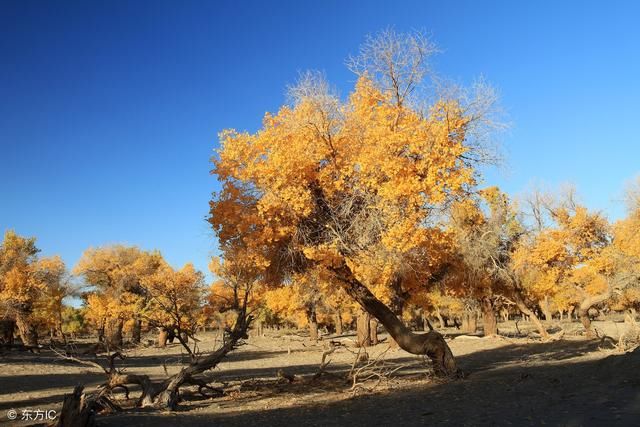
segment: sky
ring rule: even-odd
[[[498,90],[510,129],[498,135],[505,161],[500,168],[485,170],[484,181],[517,196],[536,184],[552,188],[566,182],[574,183],[584,203],[617,219],[625,213],[621,200],[625,183],[640,173],[640,139],[638,135],[640,87],[640,2],[392,1],[284,1],[280,2],[150,1],[4,1],[0,9],[0,232],[14,228],[20,235],[35,236],[43,255],[60,254],[71,269],[86,248],[118,243],[159,250],[175,268],[192,261],[203,272],[217,249],[216,239],[206,221],[211,193],[220,187],[210,172],[210,159],[218,145],[217,133],[226,128],[257,131],[265,111],[276,111],[285,100],[285,89],[304,70],[322,70],[344,97],[352,89],[355,77],[345,66],[345,59],[356,52],[367,35],[392,26],[397,31],[425,30],[442,51],[431,62],[437,73],[465,85],[482,76]]]

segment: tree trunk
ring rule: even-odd
[[[85,399],[85,395],[83,393],[83,386],[79,385],[74,388],[73,394],[65,395],[63,402],[63,405],[55,424],[56,427],[93,427],[95,424],[95,412],[88,403],[90,399]]]
[[[264,332],[264,328],[263,323],[262,321],[256,321],[255,336],[258,337],[262,337]]]
[[[542,323],[536,315],[526,304],[520,290],[516,289],[514,293],[514,299],[518,308],[524,316],[529,316],[538,330],[540,334],[543,339],[547,339],[549,336],[545,328]]]
[[[110,347],[114,348],[118,348],[122,347],[123,343],[123,337],[122,333],[124,325],[124,321],[121,319],[113,319],[108,323],[107,336],[107,343]]]
[[[343,264],[333,269],[343,289],[369,313],[378,319],[401,348],[410,353],[420,355],[428,355],[433,362],[435,370],[439,375],[457,375],[459,371],[451,351],[441,334],[431,330],[425,334],[414,334],[399,320],[389,308],[375,297],[368,288],[356,279],[347,265]]]
[[[314,341],[318,341],[318,325],[315,307],[311,307],[307,309],[307,314],[308,322],[309,326],[310,340]]]
[[[102,343],[103,342],[105,341],[105,330],[106,320],[103,318],[97,330],[98,334],[98,342]]]
[[[136,343],[140,343],[141,339],[141,337],[142,321],[138,319],[134,321],[132,333],[132,342]]]
[[[430,330],[431,329],[429,326],[429,321],[426,313],[423,312],[422,315],[423,331],[426,332]]]
[[[591,321],[588,312],[590,308],[609,299],[611,296],[612,291],[609,285],[607,289],[604,293],[597,295],[588,297],[583,300],[580,305],[579,310],[579,314],[582,325],[584,326],[587,338],[595,338],[596,334],[591,327]]]
[[[166,347],[167,342],[168,338],[168,332],[164,329],[160,329],[158,336],[158,341],[157,343],[158,347],[162,348]]]
[[[543,301],[542,302],[542,307],[541,307],[545,317],[545,321],[548,322],[552,322],[553,318],[552,311],[551,312],[548,296],[545,296]]]
[[[481,301],[482,312],[483,326],[483,332],[484,336],[498,335],[497,321],[492,302],[490,298],[484,297]]]
[[[370,316],[366,311],[360,310],[357,316],[357,322],[356,326],[357,334],[357,341],[356,343],[358,347],[367,347],[371,346],[370,321]]]
[[[31,347],[38,347],[38,335],[36,326],[32,323],[29,312],[19,311],[16,314],[16,325],[17,327],[24,346]]]
[[[375,346],[379,343],[378,336],[378,327],[379,321],[375,318],[371,316],[369,316],[369,333],[371,344]]]
[[[242,312],[239,316],[234,327],[224,345],[214,352],[193,362],[178,373],[166,380],[161,388],[162,391],[155,396],[149,396],[153,399],[146,399],[148,403],[150,400],[153,406],[166,409],[175,410],[177,406],[179,389],[183,384],[195,381],[194,376],[217,366],[226,356],[230,352],[235,349],[239,340],[247,337],[246,332],[250,324],[253,319]]]
[[[438,306],[436,306],[436,315],[438,319],[439,323],[439,327],[440,329],[444,329],[445,327],[445,322],[441,313]]]
[[[341,314],[338,310],[334,315],[335,330],[336,335],[342,335],[343,333],[343,327]]]
[[[475,311],[471,312],[467,312],[463,313],[462,318],[462,330],[467,333],[475,333],[477,330],[477,317]]]

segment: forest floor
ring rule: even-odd
[[[443,330],[465,378],[445,381],[434,379],[422,359],[398,349],[390,349],[387,341],[368,349],[369,361],[388,372],[400,368],[391,377],[382,381],[371,379],[353,389],[353,381],[346,380],[358,350],[352,346],[354,336],[339,337],[341,343],[325,360],[330,360],[325,373],[314,379],[331,337],[313,344],[303,337],[284,331],[268,331],[265,337],[253,337],[207,376],[212,385],[226,389],[223,397],[203,397],[187,387],[178,412],[131,409],[121,413],[97,416],[99,426],[260,426],[425,425],[525,425],[595,426],[640,425],[640,351],[619,354],[603,340],[590,341],[568,333],[561,340],[545,343],[535,339],[516,337],[513,321],[498,325],[506,337],[482,337],[462,335],[455,329]],[[50,350],[36,354],[14,351],[0,352],[0,424],[32,425],[36,422],[19,421],[23,410],[49,409],[60,410],[63,397],[81,382],[91,391],[106,378],[99,370],[62,360]],[[171,345],[163,350],[152,346],[127,349],[127,358],[118,365],[130,373],[145,373],[158,380],[178,370],[181,362],[186,360],[178,345]],[[208,333],[199,337],[202,350],[216,347],[216,334]],[[117,394],[116,401],[124,407],[133,403],[124,399],[124,394]],[[17,410],[18,421],[7,420],[8,410]],[[579,329],[575,323],[564,325],[565,329]],[[531,328],[520,323],[518,330],[525,332]],[[132,398],[139,393],[132,390]]]

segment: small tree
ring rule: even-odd
[[[191,356],[195,356],[194,350],[188,345],[188,338],[193,339],[199,325],[204,293],[204,275],[195,269],[192,264],[187,264],[177,272],[166,263],[160,266],[153,274],[143,277],[141,283],[146,301],[141,311],[141,316],[150,326],[159,328],[162,336],[166,337],[166,332],[171,332]],[[163,342],[158,343],[163,346]]]

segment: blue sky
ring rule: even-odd
[[[355,78],[344,66],[345,58],[356,51],[366,35],[393,25],[397,31],[427,30],[443,52],[433,59],[437,73],[465,84],[482,75],[497,88],[512,128],[501,136],[506,163],[501,169],[488,171],[485,180],[517,195],[536,181],[552,186],[573,181],[586,204],[618,218],[624,213],[620,200],[624,183],[640,172],[640,139],[638,135],[640,87],[640,8],[636,2],[513,2],[443,1],[390,2],[324,1],[320,2],[108,1],[49,2],[16,0],[3,2],[0,13],[0,229],[14,228],[20,234],[36,236],[44,255],[60,254],[71,268],[87,247],[123,242],[161,251],[175,267],[192,260],[203,271],[217,243],[205,220],[211,192],[219,188],[210,171],[209,159],[217,145],[217,133],[224,128],[257,130],[265,111],[275,111],[284,100],[284,90],[303,69],[321,69],[343,94],[348,94]]]

